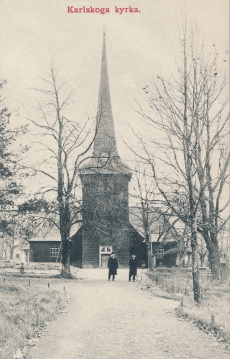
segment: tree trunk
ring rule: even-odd
[[[65,206],[61,207],[60,208],[60,228],[62,243],[62,267],[61,276],[65,278],[73,278],[70,271],[70,242],[69,238],[70,234],[70,228],[69,226],[70,218],[69,206],[66,200]]]
[[[189,195],[190,195],[189,204],[190,208],[191,230],[191,237],[192,259],[192,267],[193,285],[193,289],[194,299],[199,305],[201,301],[200,289],[199,276],[199,258],[197,240],[197,233],[196,214],[194,208],[193,188],[191,184],[192,183],[191,178],[193,177],[189,176],[189,180],[188,180],[190,192]]]
[[[208,250],[209,250],[209,256],[210,264],[212,275],[214,279],[219,280],[220,278],[220,261],[218,248],[212,244]]]
[[[151,255],[149,261],[149,266],[150,270],[154,270],[155,267],[156,269],[156,255]]]
[[[220,265],[219,250],[219,246],[217,241],[216,236],[214,233],[210,233],[210,231],[204,231],[203,233],[203,237],[205,241],[207,248],[209,256],[210,269],[211,269],[212,274],[213,278],[217,280],[220,279]],[[212,237],[209,235],[212,234]]]
[[[69,244],[70,244],[69,240],[65,240],[63,241],[62,242],[62,267],[61,274],[60,274],[62,277],[71,279],[73,278],[70,271],[70,256],[69,249],[70,251]]]
[[[151,267],[153,267],[152,265],[151,250],[151,243],[149,241],[146,243],[147,253],[147,258],[148,264],[147,262],[147,266],[150,270],[154,269]]]
[[[196,222],[193,218],[192,220],[191,227],[191,237],[192,257],[192,265],[193,285],[193,289],[194,299],[199,305],[201,301],[200,287],[199,280],[199,259],[197,241],[197,235]]]
[[[147,266],[151,271],[153,268],[152,264],[151,251],[151,245],[149,231],[149,225],[147,217],[145,216],[146,214],[144,208],[143,208],[142,212],[144,228],[145,230],[145,238],[146,242],[147,256]]]
[[[198,260],[197,262],[198,257],[195,252],[194,254],[193,252],[192,257],[192,261],[193,273],[192,271],[193,279],[193,289],[194,299],[199,305],[201,301],[200,291],[199,280],[199,268],[197,264]]]

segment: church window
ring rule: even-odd
[[[51,246],[50,247],[50,257],[53,258],[57,258],[59,253],[59,245],[53,245]]]
[[[156,249],[156,258],[161,259],[159,258],[164,258],[164,249]]]
[[[104,255],[105,254],[110,254],[112,251],[112,246],[100,246],[99,251],[100,249],[100,253]]]

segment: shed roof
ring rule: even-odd
[[[34,242],[51,241],[56,241],[61,242],[61,238],[60,233],[58,229],[59,228],[54,227],[47,233],[42,233],[42,231],[41,231],[34,237],[29,240],[29,242]]]

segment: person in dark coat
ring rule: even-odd
[[[131,281],[131,277],[133,277],[133,281],[135,281],[135,278],[137,274],[138,261],[136,257],[137,256],[133,254],[131,259],[129,261],[129,281]]]
[[[112,279],[114,282],[115,278],[115,275],[117,275],[118,261],[116,257],[115,259],[115,255],[113,251],[111,254],[111,256],[108,261],[108,266],[109,270],[108,277],[109,282],[112,275]]]

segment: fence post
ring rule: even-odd
[[[215,315],[213,314],[211,314],[211,324],[214,325],[215,325]]]

